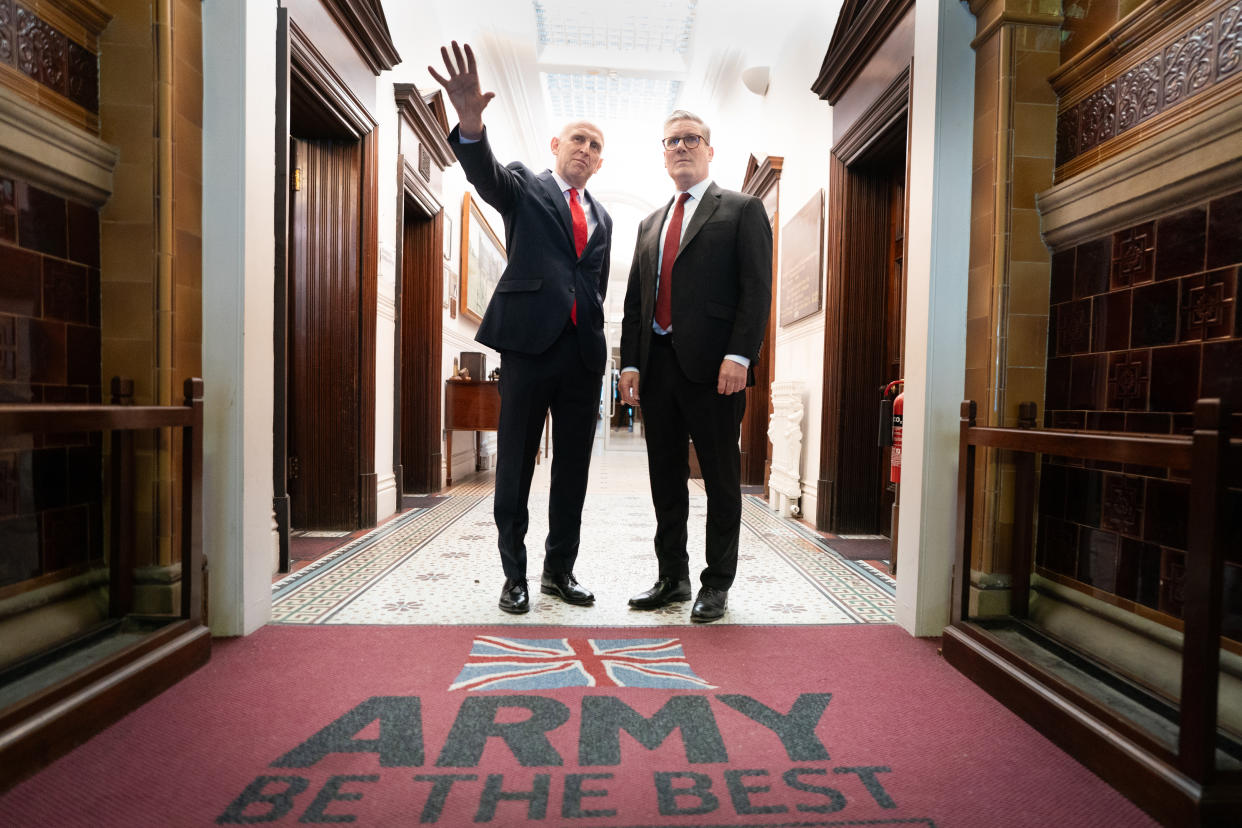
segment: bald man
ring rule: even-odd
[[[603,328],[603,303],[608,281],[612,219],[584,187],[601,165],[604,140],[600,128],[586,121],[569,123],[549,142],[555,167],[537,174],[519,162],[501,166],[491,151],[481,113],[495,94],[481,92],[476,60],[469,45],[441,49],[447,77],[428,67],[433,77],[444,87],[460,121],[449,136],[450,144],[477,194],[503,216],[508,260],[475,339],[500,353],[500,415],[494,513],[505,580],[498,606],[505,612],[519,614],[529,611],[525,535],[529,524],[527,502],[546,413],[551,412],[553,449],[547,535],[540,591],[573,605],[593,604],[594,594],[577,582],[573,570],[579,548],[581,518],[607,352]]]

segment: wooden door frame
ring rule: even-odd
[[[766,494],[771,465],[772,447],[768,437],[768,428],[771,412],[771,386],[774,370],[777,310],[778,256],[780,235],[779,186],[784,157],[769,156],[760,164],[752,155],[744,179],[741,191],[765,201],[772,193],[776,206],[769,218],[772,228],[773,238],[771,272],[771,302],[763,347],[754,365],[755,385],[747,389],[747,404],[741,428],[741,484],[746,485],[763,485]]]
[[[845,387],[854,374],[852,362],[861,354],[880,350],[857,325],[847,324],[847,315],[852,318],[868,309],[857,307],[848,297],[857,296],[865,274],[853,265],[851,254],[865,245],[873,226],[859,226],[856,216],[865,202],[871,203],[866,189],[870,179],[858,166],[881,139],[903,119],[908,121],[911,71],[908,65],[839,139],[831,151],[829,210],[828,269],[825,299],[826,308],[821,421],[820,467],[817,488],[816,528],[825,531],[874,531],[875,527],[865,525],[867,488],[845,478],[859,462],[859,473],[865,477],[870,474],[853,455],[874,444],[875,419],[880,397],[875,393],[875,411],[862,411],[850,395],[858,389]],[[862,498],[861,504],[845,503],[847,496]],[[874,494],[878,509],[878,489]]]
[[[397,83],[392,87],[399,116],[398,144],[395,265],[395,306],[392,439],[393,445],[393,471],[396,482],[397,510],[401,511],[404,492],[403,431],[404,299],[404,240],[407,198],[416,205],[424,216],[434,220],[438,239],[443,233],[443,223],[446,219],[441,193],[441,173],[456,160],[447,141],[448,125],[441,92],[423,97],[413,84]],[[433,294],[421,309],[424,326],[427,331],[431,366],[442,362],[443,323],[442,286],[439,301]],[[436,422],[440,421],[442,379],[431,370],[423,392],[427,407],[435,412]],[[431,449],[431,465],[436,469],[443,461],[442,438],[437,437]],[[437,255],[433,263],[428,255],[427,266],[442,273],[444,265]],[[441,487],[439,476],[433,474],[429,491],[439,491]],[[436,284],[443,285],[442,277]]]
[[[359,414],[357,441],[359,464],[357,486],[359,510],[355,518],[359,529],[374,526],[377,521],[377,479],[375,471],[376,326],[378,275],[378,233],[377,122],[283,7],[278,9],[278,48],[275,145],[277,165],[275,179],[275,229],[276,259],[274,285],[274,423],[273,474],[277,527],[281,548],[280,571],[288,571],[289,501],[287,491],[288,457],[287,431],[288,405],[288,264],[288,186],[290,179],[288,150],[294,83],[302,86],[322,109],[333,116],[344,132],[359,140],[361,151],[359,269],[359,322],[357,403]]]

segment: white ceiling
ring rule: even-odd
[[[796,23],[815,8],[821,13],[825,0],[473,0],[437,0],[416,4],[388,1],[385,6],[397,45],[409,67],[421,67],[420,90],[437,88],[423,66],[442,63],[433,49],[427,56],[411,54],[403,42],[401,26],[432,26],[440,34],[437,43],[470,42],[478,57],[482,88],[497,94],[484,116],[501,160],[521,160],[536,168],[552,163],[549,141],[569,119],[585,118],[599,124],[605,135],[604,165],[587,186],[614,216],[613,274],[609,292],[609,318],[618,319],[638,220],[671,197],[672,185],[664,169],[660,140],[664,116],[677,107],[697,112],[712,125],[716,156],[711,175],[724,186],[739,187],[749,149],[726,147],[728,116],[754,97],[740,81],[744,68],[773,65],[791,38],[813,36],[826,50],[828,32],[798,32]],[[433,35],[421,31],[424,42]]]

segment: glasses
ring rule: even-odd
[[[684,147],[691,150],[697,148],[701,142],[706,142],[702,135],[692,134],[691,135],[670,137],[662,139],[662,144],[666,150],[673,150],[680,146]]]

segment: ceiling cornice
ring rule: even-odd
[[[430,105],[413,84],[397,83],[394,87],[394,95],[399,114],[412,129],[422,143],[428,150],[439,167],[443,170],[456,161],[446,137],[449,130],[441,100],[439,113]],[[437,92],[429,96],[433,101],[439,97],[441,93]]]
[[[810,89],[833,106],[908,11],[914,6],[914,0],[847,0],[833,33],[819,75]]]
[[[392,68],[402,61],[396,50],[379,0],[322,0],[323,4],[375,75]]]

